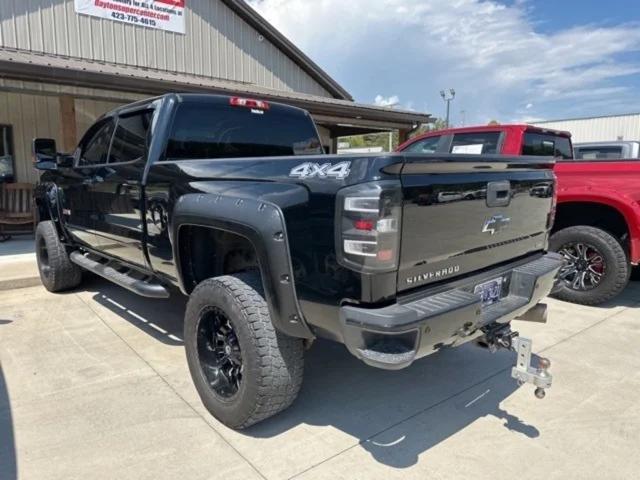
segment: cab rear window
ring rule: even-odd
[[[551,156],[560,159],[573,159],[572,147],[569,138],[557,135],[527,132],[524,137],[524,142],[522,154],[530,156]]]
[[[186,103],[179,106],[175,116],[165,155],[165,160],[179,160],[276,156],[308,155],[324,153],[313,121],[305,113],[277,106],[273,106],[267,110],[262,110],[228,105]]]

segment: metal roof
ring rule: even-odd
[[[375,129],[399,128],[407,130],[410,126],[430,122],[430,115],[416,112],[356,103],[351,101],[287,91],[274,90],[252,84],[200,76],[94,61],[71,57],[65,57],[14,49],[0,48],[0,76],[16,79],[57,83],[154,95],[172,92],[201,92],[250,95],[290,104],[310,111],[319,122],[337,125],[346,131],[353,128],[368,127]]]
[[[584,121],[602,119],[620,117],[639,116],[640,112],[634,112],[630,113],[610,114],[605,115],[585,117],[580,117],[566,118],[547,120],[539,120],[531,121],[533,125],[548,123],[564,122],[573,121]]]
[[[243,0],[222,0],[227,6],[295,62],[308,74],[313,78],[332,94],[335,98],[347,100],[353,100],[352,96],[328,74],[282,34],[272,25]]]

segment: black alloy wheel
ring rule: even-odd
[[[216,307],[207,307],[200,314],[198,325],[197,344],[199,362],[202,372],[213,391],[223,399],[228,399],[237,394],[242,380],[243,370],[242,354],[237,336],[229,319],[222,310]]]
[[[588,291],[598,287],[606,273],[607,267],[604,257],[596,247],[587,243],[579,242],[573,242],[568,244],[563,245],[558,251],[565,259],[567,263],[560,271],[559,277],[570,289],[578,291]]]
[[[625,246],[621,240],[605,230],[595,227],[583,225],[579,225],[564,228],[553,233],[550,239],[550,249],[563,255],[566,260],[566,265],[561,269],[553,296],[561,300],[586,305],[599,305],[614,298],[622,292],[628,283],[631,269],[628,255]]]

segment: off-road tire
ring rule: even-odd
[[[35,236],[36,254],[39,273],[42,283],[47,290],[51,292],[60,292],[75,288],[81,283],[82,277],[82,271],[80,267],[70,261],[66,247],[61,241],[55,225],[52,221],[43,221],[38,224]]]
[[[574,290],[561,282],[557,289],[552,296],[568,302],[586,305],[599,305],[616,297],[625,289],[630,279],[631,269],[628,257],[623,247],[618,239],[602,229],[589,226],[573,226],[558,231],[551,236],[550,243],[550,250],[559,251],[565,245],[575,242],[582,242],[592,245],[600,252],[604,259],[607,267],[604,278],[599,285],[591,290],[585,291]]]
[[[283,334],[276,330],[271,320],[267,304],[262,293],[262,286],[259,273],[252,272],[208,279],[199,284],[192,293],[187,306],[184,325],[184,339],[188,364],[194,383],[204,405],[213,416],[231,428],[241,430],[287,409],[298,395],[303,379],[304,354],[303,341]],[[234,330],[240,347],[243,365],[242,379],[237,392],[232,398],[223,398],[211,387],[204,374],[199,359],[197,338],[199,325],[204,311],[216,307],[225,314]]]

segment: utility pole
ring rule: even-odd
[[[440,94],[446,104],[446,118],[445,122],[446,124],[446,128],[449,128],[450,124],[450,105],[454,98],[456,93],[454,89],[441,90]]]
[[[461,110],[460,112],[461,118],[461,126],[465,126],[466,122],[466,112],[465,110]]]

